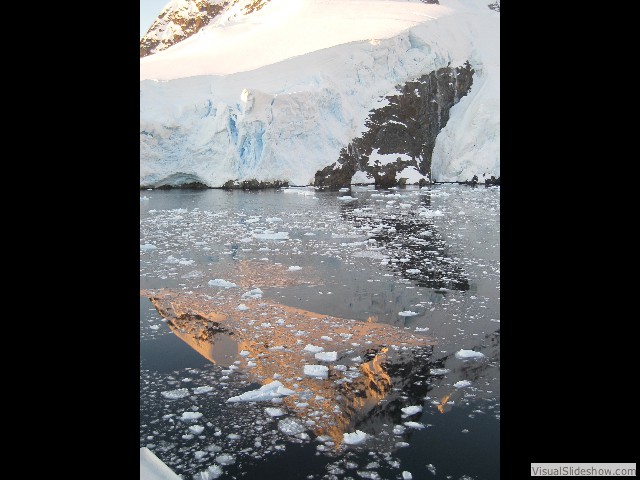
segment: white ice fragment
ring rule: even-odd
[[[417,429],[424,429],[425,427],[426,426],[422,424],[417,422],[409,421],[408,422],[404,422],[404,425],[410,428]]]
[[[402,425],[395,425],[393,429],[393,434],[396,435],[403,435],[407,428]]]
[[[145,245],[140,245],[140,250],[145,251],[150,251],[158,248],[155,245],[151,244],[143,244]]]
[[[289,435],[294,435],[304,432],[305,428],[297,419],[291,418],[286,418],[278,421],[278,429],[283,433]]]
[[[205,470],[194,476],[194,480],[214,480],[218,478],[223,474],[223,470],[219,465],[213,464]]]
[[[433,464],[430,464],[426,465],[427,469],[434,475],[436,475],[436,469],[434,465]]]
[[[243,311],[245,311],[249,309],[245,304],[239,304],[236,308],[236,310]]]
[[[291,395],[294,391],[283,386],[282,382],[275,380],[270,383],[264,385],[258,389],[246,392],[240,395],[229,398],[226,402],[264,401],[266,401],[285,396]]]
[[[361,362],[362,360],[361,356],[357,356],[350,359],[354,362]]]
[[[208,283],[209,286],[214,286],[226,288],[230,288],[237,287],[235,283],[227,281],[223,279],[213,279],[215,280],[210,280]]]
[[[332,337],[326,336],[327,335],[319,337],[323,340],[327,341],[331,341],[333,340]]]
[[[281,416],[285,414],[285,413],[282,409],[278,408],[268,407],[269,408],[265,408],[265,411],[269,416],[274,417]]]
[[[198,412],[188,411],[186,411],[182,413],[181,419],[184,420],[189,421],[198,419],[202,417],[203,415],[202,413]]]
[[[423,327],[425,328],[417,327],[415,328],[415,332],[419,332],[428,331],[429,329],[429,327]]]
[[[215,457],[216,462],[217,462],[222,465],[229,465],[234,463],[235,462],[235,458],[231,455],[224,453]]]
[[[368,436],[366,433],[359,430],[354,431],[356,432],[350,433],[343,433],[343,439],[344,443],[350,445],[356,445],[365,442]]]
[[[328,367],[321,365],[304,365],[304,374],[308,376],[319,378],[324,378],[324,379],[328,378]]]
[[[190,395],[189,389],[185,388],[181,388],[174,390],[161,392],[161,395],[166,398],[174,400],[177,399],[183,398]]]
[[[405,311],[402,311],[397,314],[400,316],[406,317],[409,316],[413,316],[418,315],[418,312],[414,312],[409,310]]]
[[[239,355],[245,357],[251,354],[250,353],[250,352],[246,350],[241,350],[243,351],[240,351]]]
[[[408,471],[404,471],[403,470],[402,475],[403,480],[411,480],[413,478],[411,473]]]
[[[199,435],[203,432],[205,427],[201,425],[194,425],[189,427],[189,431],[193,434],[195,435]]]
[[[450,370],[446,368],[433,368],[431,369],[430,370],[430,374],[433,375],[443,375],[447,373],[449,373]]]
[[[365,479],[374,480],[380,480],[381,478],[378,473],[374,471],[362,470],[357,470],[358,475],[363,478]]]
[[[422,411],[422,406],[420,406],[414,405],[416,406],[411,406],[405,407],[401,409],[404,414],[409,416],[418,413]]]
[[[407,268],[406,273],[413,274],[419,274],[421,271],[418,269],[408,269]]]
[[[253,237],[260,240],[289,240],[289,232],[266,232],[264,233],[252,233]]]
[[[320,361],[331,362],[336,360],[337,358],[337,354],[336,350],[331,352],[319,352],[315,354],[315,358]]]
[[[470,350],[461,349],[455,353],[455,357],[458,359],[462,359],[479,358],[486,357],[483,353]]]
[[[262,297],[263,292],[260,288],[256,288],[244,293],[241,298],[245,299],[248,298],[258,299]]]
[[[467,387],[471,385],[471,382],[467,380],[463,380],[456,382],[453,386],[456,388],[463,388]]]
[[[153,330],[157,330],[161,327],[158,325],[151,325],[149,328]]]
[[[300,270],[303,268],[299,266],[290,266],[288,269],[288,271],[295,271]]]
[[[332,368],[337,371],[345,371],[347,370],[347,366],[346,365],[338,364],[340,365],[336,365]]]
[[[213,390],[213,387],[209,386],[202,386],[194,388],[193,393],[196,394],[200,394],[209,392]]]
[[[353,197],[348,195],[344,195],[346,196],[342,196],[338,197],[339,200],[344,201],[352,201],[357,199]]]
[[[303,349],[303,351],[307,351],[312,353],[316,353],[321,352],[324,350],[324,347],[319,346],[315,346],[311,344],[307,344]]]

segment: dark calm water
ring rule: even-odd
[[[430,190],[414,188],[383,190],[360,187],[342,193],[308,189],[272,190],[253,192],[212,190],[140,191],[140,289],[157,300],[167,291],[181,296],[171,312],[161,315],[146,295],[140,298],[141,442],[184,478],[401,479],[499,479],[500,371],[500,187],[436,186]],[[331,341],[339,332],[320,324],[325,316],[356,320],[363,325],[385,324],[386,338],[355,334],[339,345],[337,361],[319,361],[302,347],[321,344],[314,327]],[[254,390],[275,379],[297,392],[289,397],[250,402],[227,402],[229,398]],[[285,307],[309,311],[308,328],[292,327]],[[303,365],[330,365],[329,379],[310,379],[302,373]],[[407,335],[429,337],[434,345],[412,346],[402,342]],[[341,439],[357,430],[369,434],[361,444],[347,445]],[[208,304],[232,325],[197,314]],[[467,359],[455,355],[461,350],[483,353],[481,358]],[[411,406],[423,409],[409,414],[401,410]],[[237,285],[225,289],[216,279]],[[269,363],[278,354],[283,361]]]

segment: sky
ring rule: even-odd
[[[164,7],[171,0],[140,0],[140,38],[142,38]]]

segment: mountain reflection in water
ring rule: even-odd
[[[392,326],[327,316],[278,304],[266,303],[259,299],[243,299],[248,311],[238,311],[234,301],[211,303],[206,297],[166,291],[150,295],[153,304],[177,336],[210,361],[227,367],[242,358],[241,366],[253,381],[268,385],[275,377],[295,393],[282,399],[283,405],[306,422],[317,436],[330,435],[337,446],[342,443],[344,433],[353,431],[355,425],[374,411],[379,415],[383,410],[382,401],[391,406],[395,397],[394,391],[409,378],[428,372],[428,360],[432,344],[425,336]],[[304,376],[303,366],[323,363],[328,366],[328,379]],[[319,361],[304,347],[309,344],[323,347],[325,352],[336,352],[336,360],[331,362]]]

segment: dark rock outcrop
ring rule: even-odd
[[[338,161],[315,173],[315,186],[337,188],[348,186],[354,173],[358,171],[365,172],[374,179],[376,185],[385,187],[404,183],[396,174],[408,166],[413,166],[423,175],[431,175],[431,160],[436,137],[449,120],[449,111],[471,88],[474,71],[468,62],[457,68],[446,67],[439,69],[397,88],[400,93],[386,97],[388,105],[372,110],[365,124],[367,129],[361,137],[354,138],[348,145],[341,150]],[[370,156],[374,150],[383,155],[398,154],[398,158],[393,162],[382,165],[378,161],[370,162]],[[412,157],[407,161],[406,156]]]
[[[209,24],[211,20],[241,1],[246,3],[242,10],[243,15],[249,14],[261,8],[271,0],[185,0],[170,9],[163,11],[149,29],[140,42],[140,58],[144,57],[163,50],[197,33],[200,29]]]

